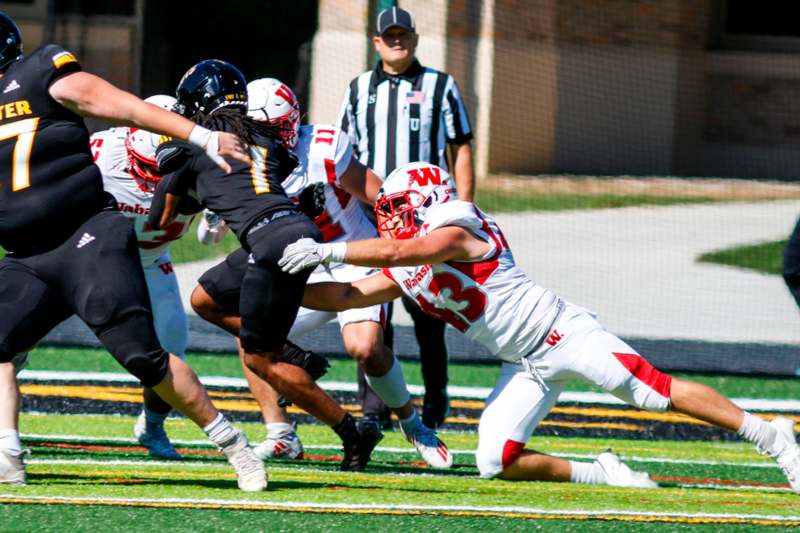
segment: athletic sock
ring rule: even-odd
[[[590,463],[586,462],[569,461],[571,468],[571,472],[570,481],[575,483],[592,484],[606,484],[607,482],[605,474],[599,463],[595,462]]]
[[[274,436],[291,433],[295,430],[294,426],[290,423],[267,423],[266,428],[267,436]]]
[[[18,430],[14,429],[0,429],[0,450],[7,450],[16,453],[20,453],[22,450]]]
[[[745,411],[741,427],[736,431],[740,436],[754,444],[761,450],[771,455],[775,453],[773,449],[775,445],[778,430],[761,418],[753,415]]]
[[[222,413],[219,413],[215,419],[209,424],[203,428],[203,430],[212,442],[221,448],[224,448],[235,441],[239,433],[237,429],[232,426]]]
[[[348,412],[340,422],[335,425],[332,429],[340,438],[345,445],[354,443],[360,441],[360,436],[354,418]]]
[[[365,378],[370,387],[385,404],[391,408],[399,408],[404,406],[410,401],[410,395],[404,377],[403,371],[398,360],[393,357],[393,364],[389,371],[383,376],[371,376],[365,373]]]

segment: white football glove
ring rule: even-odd
[[[346,242],[332,243],[319,243],[310,238],[302,238],[286,247],[281,258],[278,263],[282,270],[290,274],[296,274],[304,269],[315,267],[322,263],[343,262],[347,247]]]
[[[191,131],[188,138],[188,142],[196,145],[203,149],[208,156],[219,166],[223,168],[228,167],[227,163],[219,154],[219,132],[209,130],[198,125],[196,125]]]

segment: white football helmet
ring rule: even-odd
[[[277,79],[271,78],[261,78],[250,82],[247,86],[248,96],[248,109],[247,114],[255,120],[264,121],[279,127],[281,136],[285,144],[289,149],[293,149],[297,143],[299,133],[300,109],[296,96],[290,88]]]
[[[168,95],[160,94],[156,94],[145,99],[144,101],[165,109],[169,111],[174,111],[174,106],[177,102],[176,98]]]
[[[426,217],[427,210],[433,206],[457,199],[455,183],[447,171],[433,164],[422,162],[416,162],[403,165],[394,170],[384,181],[377,198],[375,206],[379,232],[383,235],[398,239],[406,239],[415,237]]]
[[[152,192],[160,181],[161,175],[156,160],[156,148],[168,138],[145,130],[130,127],[125,141],[128,157],[128,171],[139,185],[140,189],[146,192]],[[147,98],[144,101],[171,111],[177,100],[169,95],[156,94]]]

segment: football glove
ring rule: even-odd
[[[325,209],[325,183],[316,183],[305,187],[299,196],[298,203],[298,208],[312,220],[324,213]]]
[[[289,245],[285,248],[281,258],[278,263],[282,270],[290,274],[296,274],[306,269],[315,267],[320,264],[334,262],[343,262],[347,247],[346,242],[330,243],[319,243],[309,238],[302,238],[297,241]]]

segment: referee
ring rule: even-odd
[[[418,38],[413,17],[408,11],[394,7],[379,12],[373,44],[381,60],[373,70],[364,73],[351,81],[343,99],[340,115],[341,129],[348,134],[360,161],[384,180],[395,168],[409,162],[426,161],[452,171],[460,199],[473,202],[474,180],[471,143],[472,133],[467,113],[456,82],[451,75],[421,65],[415,57]],[[425,392],[423,407],[423,423],[434,429],[443,423],[449,408],[447,393],[447,351],[444,338],[445,323],[423,313],[415,304],[404,297],[403,304],[412,317],[419,348]],[[384,425],[388,419],[388,409],[366,384],[363,374],[359,373],[359,397],[365,417],[377,419]],[[386,342],[391,348],[393,334],[391,323],[387,321]]]

